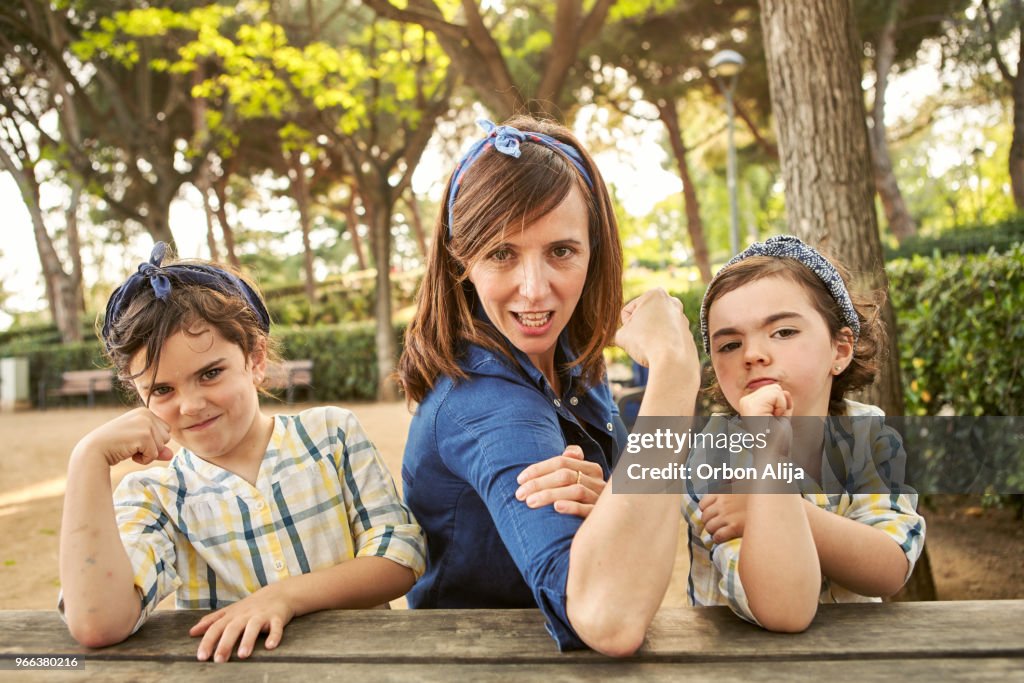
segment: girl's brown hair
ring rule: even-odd
[[[833,342],[843,340],[842,329],[846,327],[839,306],[822,281],[811,269],[795,259],[764,256],[752,256],[730,266],[716,275],[705,296],[708,313],[716,299],[744,285],[771,276],[784,276],[803,286],[808,293],[814,307],[824,319]],[[886,344],[886,334],[881,319],[881,308],[885,300],[884,292],[878,291],[866,296],[849,290],[850,275],[843,266],[822,252],[823,256],[836,268],[848,290],[860,323],[860,335],[854,345],[854,352],[850,365],[839,375],[833,378],[829,402],[829,416],[845,415],[844,397],[850,392],[869,386],[874,380],[879,369],[880,355]],[[723,406],[728,405],[716,377],[712,374],[706,392],[711,400]]]
[[[580,191],[588,211],[590,259],[582,295],[567,327],[570,346],[578,356],[572,365],[581,365],[584,385],[593,386],[600,382],[604,371],[603,349],[613,341],[622,305],[622,259],[618,228],[608,191],[595,163],[567,128],[555,123],[517,116],[505,124],[522,130],[546,134],[578,150],[594,190],[563,154],[538,143],[522,143],[519,159],[486,148],[464,174],[453,208],[454,227],[448,225],[447,204],[452,188],[452,178],[448,183],[437,218],[426,272],[418,294],[416,313],[406,332],[404,349],[396,373],[409,401],[420,402],[442,374],[459,381],[468,378],[458,365],[458,357],[467,344],[477,344],[512,358],[508,340],[491,324],[472,315],[478,296],[467,276],[474,265],[511,230],[522,230],[557,207],[575,186]]]
[[[264,347],[268,364],[280,362],[275,343],[262,328],[257,315],[241,295],[231,296],[206,286],[179,282],[170,274],[171,290],[165,300],[158,299],[149,285],[143,287],[112,326],[106,341],[106,354],[122,382],[126,384],[152,369],[155,377],[159,368],[161,350],[168,339],[179,331],[191,335],[202,334],[198,328],[208,326],[216,330],[228,341],[239,346],[248,364],[257,348]],[[141,372],[131,373],[132,359],[143,350],[145,362]],[[256,286],[241,274],[226,266],[202,262],[207,265],[214,265],[244,280],[258,293]],[[189,263],[189,261],[177,261],[166,265]]]

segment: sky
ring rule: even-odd
[[[678,175],[664,169],[673,167],[660,141],[663,132],[660,123],[648,124],[635,120],[632,129],[615,149],[596,154],[595,159],[607,181],[614,186],[628,213],[641,217],[666,196],[682,191]],[[0,205],[6,218],[0,250],[0,280],[11,295],[6,307],[20,312],[45,309],[45,297],[31,221],[13,177],[0,172]],[[205,237],[205,224],[198,193],[190,186],[182,189],[171,208],[170,223],[176,238],[179,256],[187,258],[209,258]],[[893,123],[909,115],[922,100],[936,91],[940,81],[934,68],[926,64],[891,80],[887,101],[887,123]],[[442,181],[450,171],[439,140],[433,140],[413,178],[413,188],[419,194],[430,194],[435,201],[443,190]],[[952,149],[935,149],[929,159],[929,173],[935,177],[961,160],[962,152]],[[279,206],[275,212],[261,218],[280,225],[297,223],[289,206]],[[148,256],[153,240],[143,235],[131,247],[140,261]],[[585,140],[581,127],[587,126],[587,115],[582,115],[577,122],[577,134]],[[0,330],[12,324],[10,316],[0,311]],[[43,204],[59,205],[62,197],[44,195]],[[961,127],[963,122],[950,119],[939,123],[951,128]],[[302,247],[297,229],[294,233],[296,254]],[[246,225],[262,219],[252,215]],[[466,140],[463,149],[473,141]],[[90,277],[87,265],[86,280]]]

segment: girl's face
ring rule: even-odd
[[[259,348],[249,360],[238,345],[227,340],[212,326],[198,325],[188,333],[178,331],[167,339],[161,351],[158,376],[154,377],[152,367],[134,381],[137,390],[152,412],[170,426],[171,438],[200,457],[233,472],[250,462],[254,452],[261,457],[265,444],[259,443],[261,434],[257,384],[262,380],[266,366],[265,353]],[[132,360],[130,369],[134,375],[145,365],[144,348]]]
[[[492,247],[470,270],[469,277],[491,322],[552,381],[554,373],[554,354],[558,336],[567,325],[582,294],[587,275],[590,253],[587,209],[578,188],[574,187],[558,207],[520,231],[510,231],[503,242]]]
[[[733,409],[737,411],[740,398],[767,384],[777,383],[793,397],[793,416],[827,416],[831,388],[836,366],[844,370],[851,361],[853,346],[847,341],[834,341],[821,314],[815,309],[809,294],[802,285],[786,276],[774,275],[738,287],[713,301],[708,312],[711,358],[716,377],[726,399]]]

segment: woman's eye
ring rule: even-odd
[[[493,261],[502,262],[509,260],[512,256],[511,250],[505,248],[501,248],[492,253],[490,257]]]
[[[553,255],[557,258],[567,258],[575,254],[575,250],[570,247],[564,246],[555,247],[552,251]]]
[[[219,368],[215,368],[207,371],[202,375],[203,379],[210,380],[216,378],[223,370]]]

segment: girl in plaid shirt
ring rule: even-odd
[[[849,293],[839,267],[793,236],[778,236],[752,246],[725,265],[708,287],[701,309],[702,337],[715,372],[713,397],[728,404],[736,417],[713,417],[707,431],[741,428],[771,418],[799,417],[782,457],[810,455],[797,460],[810,474],[782,494],[778,483],[750,482],[749,494],[696,492],[692,485],[682,507],[689,522],[691,564],[688,591],[691,605],[729,605],[739,616],[774,631],[803,631],[813,619],[819,602],[868,601],[897,593],[909,576],[923,548],[925,523],[915,510],[917,495],[899,485],[905,457],[898,433],[883,424],[881,409],[844,399],[848,392],[871,384],[877,369],[877,354],[885,344],[878,303]],[[688,463],[693,470],[709,459],[709,451],[694,448]]]
[[[236,645],[239,658],[250,656],[260,632],[268,632],[265,645],[269,650],[280,643],[285,625],[295,616],[327,608],[366,608],[383,604],[406,593],[424,569],[424,534],[399,498],[392,478],[352,413],[336,407],[313,408],[296,415],[271,417],[260,410],[258,397],[268,364],[275,360],[266,307],[254,287],[225,268],[204,262],[161,264],[167,247],[159,242],[151,258],[109,298],[102,333],[107,353],[122,378],[146,404],[97,428],[78,443],[70,458],[61,536],[62,612],[74,637],[85,646],[100,647],[122,641],[141,626],[162,598],[174,592],[178,608],[214,609],[189,631],[200,640],[197,659],[227,661]],[[109,467],[129,458],[141,464],[170,459],[169,466],[130,473],[111,496]],[[171,439],[182,447],[174,455],[167,445]]]

